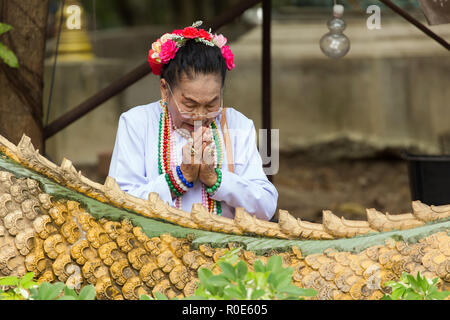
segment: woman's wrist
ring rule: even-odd
[[[194,184],[192,180],[188,177],[185,176],[182,171],[180,166],[177,166],[176,169],[177,174],[179,179],[186,187],[191,188],[192,188]]]
[[[207,184],[206,191],[207,192],[210,194],[214,194],[219,187],[221,183],[222,179],[222,173],[220,169],[219,168],[215,168],[216,176],[215,182],[211,184]]]
[[[194,182],[195,178],[196,177],[192,177],[187,170],[183,168],[183,163],[179,166],[178,166],[180,170],[183,177],[184,177],[187,182],[192,183]]]

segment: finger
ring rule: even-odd
[[[203,151],[202,163],[206,164],[210,166],[214,165],[214,150],[212,147],[212,145],[207,145]]]
[[[184,163],[187,164],[191,165],[195,164],[195,154],[192,154],[192,144],[188,143],[182,148],[182,158]],[[199,161],[198,159],[197,161]]]
[[[211,145],[212,141],[210,140],[206,141],[203,141],[202,144],[202,149],[203,151],[205,147]]]
[[[203,140],[202,136],[196,136],[194,139],[193,143],[195,148],[196,147],[197,147],[202,144]]]
[[[191,150],[190,152],[191,147],[190,144],[186,144],[182,149],[182,159],[183,163],[188,164],[192,164],[191,157]]]
[[[207,141],[211,141],[213,136],[212,135],[211,129],[209,128],[205,131],[204,135],[204,139],[202,140]]]

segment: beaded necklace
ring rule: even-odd
[[[173,134],[172,118],[166,106],[161,103],[162,111],[160,116],[159,131],[159,145],[158,166],[159,174],[165,174],[168,184],[177,190],[175,204],[177,208],[182,209],[182,195],[188,190],[173,172],[178,163],[176,153],[176,148],[175,141]],[[214,167],[220,169],[222,166],[222,144],[215,120],[209,125],[213,133],[213,137],[214,145],[213,149],[214,155]],[[211,196],[206,190],[206,186],[202,183],[201,187],[202,191],[202,204],[211,213],[221,215],[221,203],[211,198]],[[181,134],[184,138],[188,139],[187,135]]]

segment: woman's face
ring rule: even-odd
[[[220,108],[222,96],[221,95],[222,88],[221,83],[221,78],[219,74],[213,74],[195,74],[191,80],[184,74],[176,86],[170,88],[165,79],[161,79],[160,85],[161,91],[161,97],[168,103],[168,109],[172,116],[173,124],[178,128],[182,128],[192,132],[194,131],[194,119],[186,119],[182,117],[178,109],[183,112],[193,112],[199,114],[204,114],[218,110]],[[214,120],[203,118],[196,121],[201,121],[201,125],[206,128]],[[197,126],[200,122],[196,122]]]

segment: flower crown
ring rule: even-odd
[[[201,42],[209,46],[216,46],[220,48],[223,56],[225,59],[228,70],[232,70],[235,66],[234,61],[234,55],[226,44],[227,40],[222,34],[219,35],[211,33],[211,29],[208,31],[198,28],[202,23],[202,21],[196,21],[191,27],[187,27],[182,30],[173,30],[172,33],[166,33],[158,39],[152,44],[152,49],[149,50],[148,61],[154,75],[161,75],[161,70],[164,64],[168,64],[170,60],[174,58],[176,53],[180,47],[182,47],[188,40],[193,39],[197,42]]]

